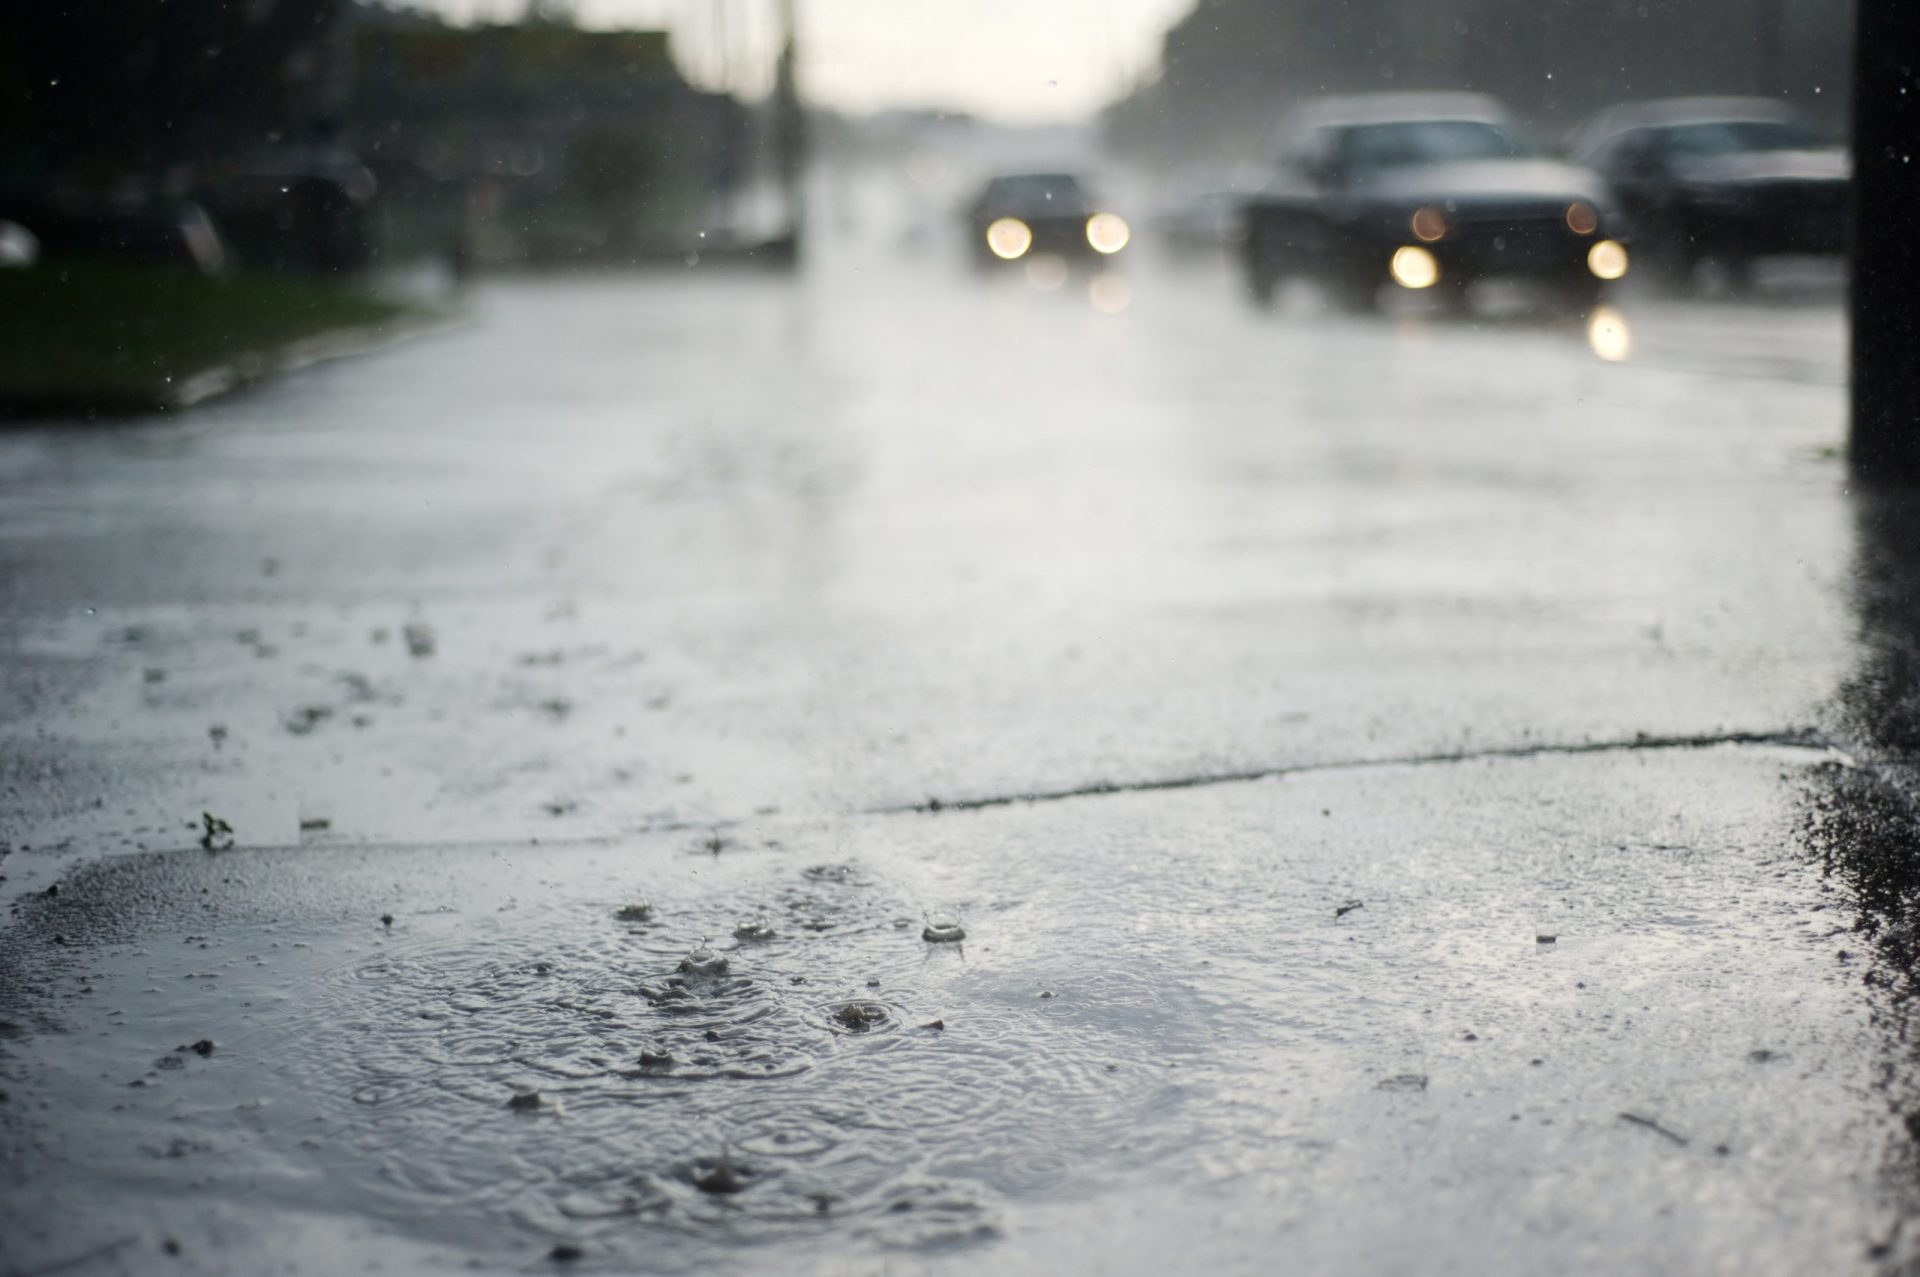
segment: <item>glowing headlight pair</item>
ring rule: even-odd
[[[1390,262],[1390,274],[1397,284],[1410,290],[1419,290],[1431,287],[1440,280],[1440,264],[1431,252],[1419,246],[1403,246],[1395,250]],[[1600,240],[1592,245],[1587,254],[1587,268],[1593,276],[1604,281],[1619,280],[1628,271],[1628,256],[1625,248],[1614,240]]]
[[[1033,245],[1033,230],[1021,219],[1006,217],[992,222],[986,229],[986,242],[991,252],[1005,260],[1015,260],[1027,253]],[[1104,212],[1095,214],[1087,219],[1084,230],[1087,241],[1094,250],[1105,256],[1120,252],[1130,242],[1130,228],[1119,215]]]

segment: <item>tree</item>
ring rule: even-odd
[[[243,147],[271,142],[321,109],[341,71],[336,54],[350,0],[251,0],[247,3],[168,3],[164,0],[66,0],[62,3],[31,3],[8,18],[10,53],[0,65],[12,131],[34,149],[45,176],[105,179],[154,175],[176,165],[199,165]]]

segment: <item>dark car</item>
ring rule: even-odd
[[[1086,259],[1106,258],[1123,250],[1130,240],[1130,230],[1120,215],[1100,209],[1079,179],[1068,173],[1026,173],[995,176],[966,212],[970,250],[981,265],[1018,260],[1031,254]]]
[[[201,205],[185,200],[126,200],[113,202],[69,203],[29,196],[17,198],[0,197],[0,216],[25,228],[37,243],[38,255],[48,260],[96,258],[124,265],[177,267],[208,274],[220,273],[229,264],[225,241]]]
[[[1273,181],[1246,204],[1243,255],[1248,292],[1264,304],[1283,278],[1304,277],[1319,283],[1337,305],[1370,310],[1388,283],[1410,290],[1433,290],[1451,305],[1465,305],[1468,285],[1484,278],[1517,278],[1544,286],[1558,299],[1583,309],[1595,300],[1603,283],[1626,273],[1627,253],[1613,237],[1605,185],[1592,172],[1540,155],[1495,100],[1472,94],[1391,95],[1323,99],[1300,109],[1281,123]]]
[[[1575,159],[1594,168],[1608,181],[1632,227],[1636,252],[1664,278],[1690,281],[1703,259],[1717,259],[1736,283],[1745,281],[1755,258],[1788,254],[1838,254],[1845,246],[1850,165],[1847,154],[1789,107],[1766,98],[1658,100],[1620,106],[1602,113],[1575,133],[1569,149]]]

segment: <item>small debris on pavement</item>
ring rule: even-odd
[[[1618,1114],[1620,1120],[1649,1130],[1682,1147],[1688,1146],[1689,1139],[1665,1127],[1654,1119],[1637,1114],[1623,1111]]]
[[[331,707],[323,705],[307,705],[299,708],[282,718],[282,725],[289,734],[303,736],[311,734],[318,725],[332,716],[333,712]]]
[[[234,828],[228,821],[203,811],[201,821],[201,831],[200,845],[205,849],[211,851],[230,849],[234,842]]]
[[[436,648],[436,637],[432,628],[424,622],[410,622],[404,626],[402,633],[409,654],[416,658],[426,658],[434,655]]]

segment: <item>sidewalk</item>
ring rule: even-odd
[[[1855,928],[1904,916],[1884,843],[1899,827],[1862,798],[1898,751],[1912,597],[1898,581],[1904,523],[1862,538],[1843,486],[1834,315],[1732,311],[1735,357],[1673,309],[1627,310],[1644,363],[1600,364],[1575,330],[1251,319],[1195,281],[1141,274],[1127,315],[1097,318],[1069,297],[967,289],[898,265],[854,279],[508,283],[484,292],[476,328],[210,407],[191,431],[143,441],[0,440],[0,547],[15,573],[6,715],[13,917],[0,934],[4,1192],[0,1258],[28,1272],[104,1246],[82,1271],[137,1269],[171,1238],[185,1271],[356,1271],[371,1263],[515,1272],[577,1247],[586,1268],[804,1272],[1269,1270],[1399,1272],[1864,1272],[1910,1257],[1909,1093],[1894,949]],[[675,976],[703,939],[731,964],[724,977]],[[203,810],[234,825],[233,850],[194,846]],[[964,944],[921,938],[952,920]]]

